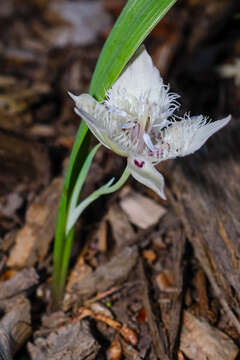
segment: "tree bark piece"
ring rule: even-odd
[[[185,236],[182,229],[179,228],[171,232],[172,240],[172,245],[168,251],[168,265],[169,266],[165,265],[165,272],[164,272],[167,276],[167,286],[164,292],[160,292],[159,297],[160,308],[162,316],[162,320],[165,327],[167,342],[168,353],[170,358],[175,358],[177,351],[179,334],[180,330],[181,320],[181,316],[183,297],[183,280],[184,268],[183,259],[185,248]],[[170,237],[170,233],[168,233]]]
[[[41,262],[47,254],[51,241],[54,235],[58,205],[58,201],[62,185],[62,178],[55,178],[49,186],[42,191],[36,198],[30,206],[26,215],[26,223],[21,230],[17,233],[15,245],[11,251],[7,264],[10,267],[15,267],[20,268],[28,266],[32,266],[37,262]]]
[[[167,195],[183,223],[189,240],[194,248],[196,256],[201,264],[210,282],[215,293],[240,335],[240,324],[235,313],[240,317],[240,255],[239,236],[240,232],[239,211],[240,194],[239,189],[240,175],[239,148],[240,138],[239,123],[233,121],[230,125],[214,136],[201,151],[185,159],[174,161],[172,171],[173,177],[170,183],[172,192]]]
[[[42,338],[38,338],[35,340],[35,344],[29,343],[28,348],[32,360],[70,360],[74,359],[83,360],[92,360],[97,359],[97,354],[100,348],[98,344],[91,334],[89,324],[87,321],[84,320],[80,322],[75,322],[59,329],[49,335],[46,339]]]
[[[30,304],[28,300],[23,296],[19,296],[16,300],[12,306],[12,309],[4,315],[0,322],[0,359],[7,360],[11,360],[13,355],[21,348],[30,336],[32,332],[31,323],[30,308]]]
[[[155,350],[156,353],[159,358],[163,360],[169,360],[169,358],[167,354],[166,342],[164,341],[166,340],[165,335],[163,331],[163,325],[160,318],[156,316],[153,310],[153,306],[151,300],[150,300],[148,284],[147,280],[145,276],[144,266],[142,262],[140,262],[139,267],[139,271],[140,277],[142,281],[143,295],[143,304],[146,311],[148,324],[152,338],[153,338],[153,343]]]
[[[9,134],[0,133],[0,142],[1,146],[0,159],[0,165],[1,169],[0,178],[0,195],[6,195],[6,192],[14,191],[19,184],[21,184],[21,190],[38,189],[40,185],[45,185],[48,183],[50,174],[50,165],[48,156],[43,146],[35,142],[31,142]]]
[[[183,268],[183,257],[185,246],[185,237],[181,229],[177,228],[172,233],[172,245],[168,254],[168,257],[165,262],[160,255],[159,259],[164,269],[166,269],[165,273],[170,273],[170,269],[167,272],[167,268],[171,268],[171,277],[173,281],[170,286],[165,286],[160,292],[156,282],[150,283],[147,279],[145,270],[142,261],[139,266],[139,275],[142,282],[143,294],[143,304],[146,312],[148,324],[153,341],[154,347],[157,357],[162,360],[176,359],[178,338],[181,318],[180,320],[182,305]]]
[[[0,303],[1,305],[1,300],[6,299],[7,299],[27,290],[38,283],[39,280],[38,275],[34,269],[35,268],[29,268],[31,269],[26,269],[19,272],[8,280],[0,282]]]
[[[195,317],[189,312],[185,310],[183,318],[183,325],[181,334],[180,347],[181,351],[190,359],[207,360],[235,360],[238,353],[238,348],[230,338],[222,332],[215,328],[211,326],[204,320],[200,318]]]
[[[125,280],[136,263],[138,254],[136,246],[125,248],[121,251],[115,256],[107,263],[98,267],[95,271],[86,276],[86,277],[75,283],[72,286],[71,292],[66,295],[64,303],[64,307],[67,308],[72,304],[76,303],[81,303],[85,299],[93,295],[97,292],[101,292],[105,291],[111,287]]]
[[[160,219],[166,212],[166,209],[148,197],[142,195],[130,189],[122,197],[120,201],[120,205],[122,209],[128,216],[130,222],[142,229],[146,229],[156,224]]]

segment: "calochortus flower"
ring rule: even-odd
[[[162,175],[153,166],[165,160],[187,155],[196,151],[206,142],[208,138],[227,124],[230,120],[231,116],[211,123],[202,115],[191,117],[187,114],[181,118],[174,115],[175,111],[179,108],[178,95],[169,91],[169,87],[165,86],[158,70],[153,64],[151,58],[142,46],[136,53],[112,87],[106,94],[106,99],[100,103],[87,93],[77,96],[70,94],[75,103],[75,112],[84,119],[92,132],[102,144],[111,149],[119,155],[127,157],[128,169],[134,178],[147,186],[164,198],[164,180]]]

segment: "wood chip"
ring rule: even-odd
[[[156,260],[157,256],[155,252],[151,249],[147,249],[143,251],[143,256],[147,261],[150,265]]]
[[[34,344],[30,343],[28,345],[28,349],[30,353],[32,360],[72,360],[70,359],[86,360],[84,359],[92,360],[96,359],[97,354],[99,350],[99,346],[97,342],[92,335],[90,329],[89,324],[86,320],[79,322],[75,322],[59,329],[49,335],[46,339],[41,337],[36,339]]]
[[[238,353],[238,347],[234,343],[229,337],[219,330],[209,325],[204,319],[198,318],[194,316],[189,312],[185,310],[183,318],[183,324],[180,341],[180,348],[185,355],[190,359],[207,360],[205,359],[212,360],[220,359],[223,360],[235,360]]]
[[[129,219],[125,212],[122,210],[118,204],[114,203],[115,204],[112,204],[105,218],[109,223],[110,224],[112,237],[116,244],[116,250],[125,246],[128,244],[131,244],[136,237],[136,234],[133,229],[129,221]]]
[[[62,178],[56,178],[39,196],[38,195],[29,208],[26,215],[26,224],[18,233],[16,237],[16,243],[11,252],[7,264],[10,267],[14,267],[21,268],[27,266],[33,266],[35,263],[43,260],[47,253],[55,231],[57,210],[58,208],[58,202],[62,185]]]
[[[1,148],[0,155],[0,165],[1,169],[0,176],[0,195],[6,195],[7,192],[19,191],[17,189],[29,191],[39,189],[39,186],[48,184],[50,173],[50,164],[48,155],[45,147],[37,142],[29,141],[27,139],[18,137],[8,133],[0,132],[0,139]],[[0,120],[5,117],[0,115]]]
[[[81,255],[80,255],[73,269],[70,273],[67,284],[66,288],[67,292],[70,292],[73,286],[73,284],[81,280],[92,272],[92,268],[84,262],[83,256]]]
[[[107,355],[107,360],[121,360],[122,356],[122,349],[120,341],[116,339],[117,340],[113,340],[108,350]]]
[[[20,272],[19,272],[9,279],[10,280],[0,282],[0,300],[9,298],[21,292],[23,292],[27,290],[31,287],[37,284],[39,280],[38,276],[36,272],[33,268],[29,268],[31,269],[25,269]]]
[[[158,258],[153,266],[162,267],[168,266],[169,270],[165,267],[161,272],[161,280],[159,284],[156,284],[156,281],[151,282],[147,275],[149,271],[147,267],[145,268],[144,263],[139,261],[138,273],[141,280],[141,289],[142,293],[144,310],[152,339],[155,352],[158,358],[162,360],[168,360],[174,358],[176,349],[178,345],[178,338],[181,325],[182,293],[183,284],[184,264],[183,260],[185,249],[185,237],[181,228],[176,228],[173,233],[173,229],[166,234],[172,237],[172,245],[169,249],[166,258],[166,253],[158,256]],[[159,291],[158,286],[159,288],[164,291]]]
[[[156,281],[160,291],[170,292],[172,291],[176,291],[176,289],[174,286],[175,284],[174,277],[174,273],[167,269],[165,269],[156,275]]]
[[[22,206],[23,202],[23,198],[16,192],[12,192],[7,195],[7,196],[0,198],[0,213],[8,217],[14,216],[16,211]]]
[[[114,329],[120,333],[125,340],[129,343],[134,346],[137,345],[138,341],[138,337],[135,331],[129,327],[125,324],[121,324],[120,322],[115,320],[110,317],[106,316],[99,312],[98,313],[94,313],[91,309],[84,307],[78,309],[78,314],[77,320],[80,319],[87,317],[91,317],[95,319],[96,321],[100,321],[106,324]]]
[[[85,299],[93,295],[97,292],[102,292],[106,290],[120,282],[124,280],[128,277],[129,273],[135,265],[137,260],[138,254],[137,249],[134,245],[133,247],[128,247],[122,250],[107,263],[98,267],[97,270],[87,276],[81,280],[72,285],[71,293],[68,293],[64,300],[64,309],[69,308],[73,304],[77,302],[80,303]]]
[[[160,219],[166,212],[166,209],[149,198],[138,193],[132,190],[126,193],[128,194],[123,196],[120,202],[120,205],[123,210],[128,216],[131,222],[135,225],[142,229],[146,229],[156,224]]]
[[[80,2],[58,1],[51,4],[51,10],[56,12],[56,17],[62,18],[65,22],[65,26],[56,27],[48,31],[47,34],[48,38],[54,46],[63,47],[70,43],[76,45],[89,45],[94,42],[98,33],[104,28],[110,24],[110,17],[104,10],[100,1],[82,1]]]
[[[23,296],[19,296],[16,300],[11,310],[5,314],[0,323],[0,358],[4,360],[10,360],[15,353],[23,346],[26,341],[30,336],[32,332],[31,324],[30,305],[29,301]]]

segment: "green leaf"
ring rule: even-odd
[[[54,245],[53,258],[53,303],[58,304],[62,296],[65,280],[61,278],[61,274],[62,262],[64,254],[66,244],[74,235],[74,229],[68,236],[68,241],[65,237],[65,233],[68,209],[70,199],[75,180],[84,162],[87,155],[89,141],[91,137],[87,133],[88,129],[87,125],[82,121],[77,134],[72,151],[70,157],[65,177],[59,205]]]
[[[102,100],[105,96],[105,91],[111,87],[124,67],[132,56],[141,43],[169,9],[177,0],[129,0],[126,5],[117,21],[108,38],[101,53],[94,73],[92,79],[89,92],[98,100]],[[89,141],[90,137],[87,125],[82,121],[76,137],[66,173],[62,192],[60,200],[56,230],[53,261],[54,265],[53,272],[53,300],[55,304],[58,304],[62,296],[66,277],[66,271],[61,271],[62,268],[67,269],[69,261],[74,233],[74,227],[65,237],[66,229],[66,224],[70,201],[76,180],[83,164],[88,153]]]
[[[101,53],[94,72],[90,88],[90,94],[96,97],[97,100],[102,100],[105,96],[105,91],[111,87],[128,61],[150,32],[176,1],[177,0],[129,0],[118,19],[110,35],[107,40]]]

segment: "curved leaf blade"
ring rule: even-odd
[[[105,91],[111,87],[128,61],[142,42],[176,1],[177,0],[129,0],[118,19],[110,35],[107,40],[101,53],[94,72],[90,88],[90,94],[96,97],[97,100],[102,100],[105,96]]]

